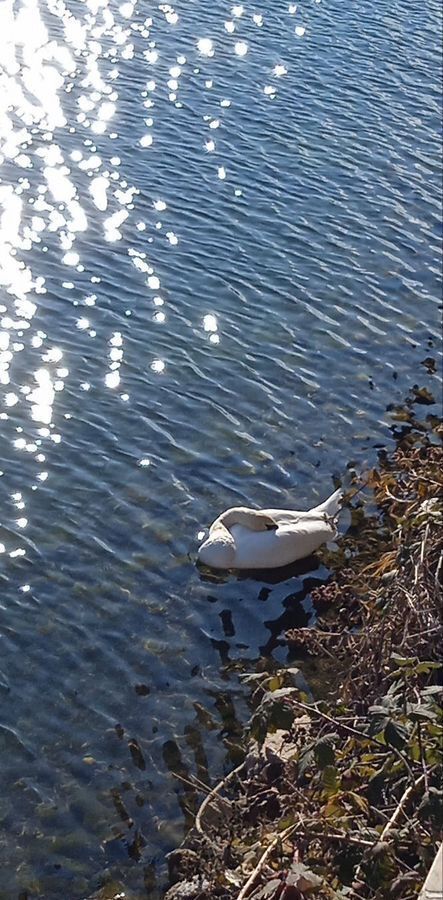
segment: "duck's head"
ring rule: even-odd
[[[232,541],[226,540],[226,536],[222,533],[219,534],[214,530],[200,546],[197,552],[198,561],[212,568],[227,569],[234,567],[235,551]]]

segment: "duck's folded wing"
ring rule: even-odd
[[[266,511],[256,510],[244,507],[236,507],[228,510],[221,514],[211,527],[211,531],[219,523],[229,530],[235,525],[240,525],[252,532],[261,532],[269,530],[276,529],[278,524]]]
[[[294,525],[303,522],[306,513],[297,511],[281,509],[263,509],[261,512],[266,518],[275,523],[277,527],[288,525]]]

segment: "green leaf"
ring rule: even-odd
[[[436,662],[428,661],[424,661],[417,664],[414,668],[414,674],[426,674],[433,670],[441,668],[441,664]]]
[[[368,811],[368,803],[366,799],[355,792],[349,791],[347,795],[352,801],[360,810],[366,814]]]
[[[431,736],[436,737],[441,737],[443,733],[443,726],[435,724],[432,724],[427,726],[427,731]]]
[[[332,739],[338,737],[338,735],[325,735],[315,743],[314,749],[315,759],[319,768],[322,770],[328,766],[333,766],[335,761],[335,752],[332,743]]]
[[[418,762],[421,757],[421,751],[420,746],[417,739],[410,744],[409,748],[409,757],[414,761]]]
[[[281,882],[280,878],[273,878],[263,887],[256,893],[254,895],[256,900],[273,900],[278,894],[281,887]]]
[[[338,773],[338,769],[332,765],[328,765],[324,767],[322,774],[322,780],[324,788],[328,796],[331,796],[337,793],[340,788],[340,779]]]
[[[395,695],[399,693],[404,691],[404,682],[402,677],[402,680],[398,680],[393,682],[388,688],[387,695]],[[404,674],[402,670],[396,670],[396,673],[390,673],[389,677],[391,678],[397,673]]]
[[[389,720],[388,714],[373,716],[370,723],[369,732],[370,735],[380,741],[380,736],[384,741],[384,731],[385,727]]]
[[[250,733],[251,737],[260,745],[262,744],[266,736],[267,732],[267,720],[265,716],[259,714],[255,714],[251,722]]]
[[[274,729],[281,729],[289,731],[294,720],[294,711],[288,707],[280,703],[276,703],[271,709],[268,715],[268,727],[272,727]]]
[[[278,700],[283,701],[288,698],[289,695],[297,691],[297,689],[293,687],[285,687],[281,688],[267,691],[264,695],[260,704],[260,707],[264,707]]]
[[[401,724],[391,719],[389,719],[384,729],[384,735],[386,742],[400,750],[403,748],[409,736],[409,732],[407,728]]]
[[[314,743],[311,742],[308,746],[307,744],[299,758],[298,765],[298,771],[300,776],[303,776],[307,770],[313,768],[315,764]]]
[[[335,794],[327,803],[322,810],[323,814],[326,818],[341,817],[346,814],[346,810],[345,810],[338,800]]]
[[[442,762],[442,754],[439,748],[435,747],[430,747],[425,749],[424,754],[426,763],[429,765],[437,765],[441,766]]]
[[[439,694],[443,692],[443,687],[439,685],[432,685],[427,687],[426,687],[421,690],[421,694],[424,696],[434,695],[435,694]]]
[[[410,718],[414,720],[421,719],[423,718],[429,721],[433,722],[437,719],[436,711],[428,708],[423,705],[416,705],[408,710]]]
[[[323,885],[323,880],[313,872],[302,862],[293,862],[286,876],[286,886],[295,888],[300,894],[304,895],[317,890]]]
[[[391,654],[391,659],[399,666],[409,666],[414,665],[417,661],[417,657],[403,657],[395,652]]]
[[[366,792],[369,802],[373,805],[378,806],[382,801],[387,781],[387,773],[382,768],[372,776],[369,779]]]

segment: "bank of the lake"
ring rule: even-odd
[[[352,524],[339,549],[326,555],[332,578],[311,595],[319,616],[314,628],[292,628],[286,635],[297,661],[292,668],[266,670],[266,662],[247,678],[251,686],[251,718],[244,732],[245,759],[215,787],[207,789],[193,828],[180,849],[170,855],[170,884],[166,900],[209,900],[215,896],[224,900],[297,900],[309,896],[358,900],[406,900],[418,896],[441,839],[442,784],[441,653],[442,640],[443,480],[442,422],[432,411],[430,393],[414,388],[405,405],[391,410],[398,427],[395,451],[381,454],[378,466],[364,475],[369,488],[352,501]],[[310,658],[315,656],[323,669],[322,696],[305,680]],[[419,418],[417,408],[429,412]]]

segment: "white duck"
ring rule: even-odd
[[[337,536],[336,520],[340,507],[343,494],[342,490],[336,490],[327,500],[310,510],[305,512],[282,509],[268,509],[256,510],[245,507],[234,507],[221,514],[211,525],[208,538],[199,546],[198,555],[199,561],[210,567],[222,569],[252,569],[281,567],[308,556],[328,540]]]

